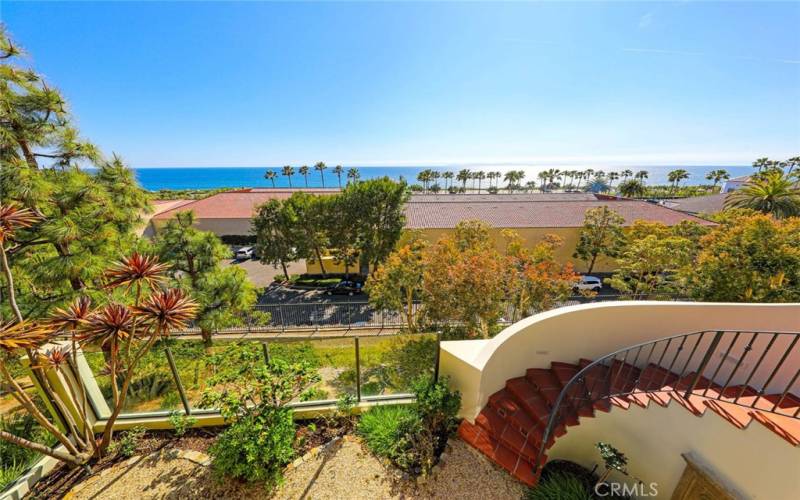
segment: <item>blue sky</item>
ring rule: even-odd
[[[745,164],[762,155],[780,159],[800,153],[800,3],[424,3],[368,3],[2,2],[0,16],[12,35],[30,54],[28,62],[64,92],[83,134],[107,152],[116,151],[134,166],[256,166],[322,162],[350,165],[408,165],[489,164],[508,165]]]

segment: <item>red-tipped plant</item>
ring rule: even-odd
[[[135,315],[139,317],[144,325],[156,334],[163,336],[174,330],[185,328],[189,321],[194,318],[198,308],[197,304],[180,289],[168,289],[154,292],[140,305],[133,308]]]
[[[146,285],[151,288],[163,282],[166,278],[165,274],[169,266],[159,262],[157,256],[145,255],[135,252],[129,256],[114,264],[105,274],[107,281],[105,286],[112,288],[123,286],[129,287],[133,286],[137,286],[137,294],[142,285]]]

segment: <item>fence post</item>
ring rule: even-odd
[[[351,305],[348,301],[347,304],[347,313],[348,329],[349,331],[352,327],[351,312]]]
[[[283,304],[278,304],[278,309],[280,313],[281,321],[281,329],[285,334],[286,329],[284,312],[283,308]]]
[[[440,362],[441,340],[441,332],[440,330],[436,332],[436,349],[435,353],[434,376],[434,383],[438,383],[439,379],[439,366]]]
[[[356,382],[357,400],[360,404],[361,400],[361,381],[360,358],[360,346],[359,337],[354,337],[355,353],[356,375]]]
[[[691,384],[684,393],[684,396],[687,400],[694,390],[711,358],[719,343],[724,333],[723,331],[717,331],[697,370],[697,372]]]
[[[171,350],[169,346],[165,346],[165,351],[169,366],[176,384],[177,389],[183,406],[186,414],[188,415],[192,412],[187,398],[176,366],[174,360]]]

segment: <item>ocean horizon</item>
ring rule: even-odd
[[[226,167],[141,167],[132,169],[142,187],[150,191],[162,190],[273,187],[273,183],[264,177],[267,170],[274,170],[278,175],[275,180],[274,187],[290,188],[289,178],[280,174],[281,167]],[[733,177],[747,175],[753,171],[752,166],[698,165],[696,166],[657,166],[635,167],[630,166],[595,168],[607,172],[629,169],[633,171],[644,170],[649,171],[648,184],[667,184],[667,172],[679,168],[685,169],[691,176],[681,183],[685,185],[695,185],[708,183],[704,176],[711,170],[724,169]],[[451,171],[455,173],[462,169],[493,171],[523,170],[526,174],[524,182],[536,179],[536,174],[551,167],[485,167],[481,168],[459,167],[393,167],[357,166],[361,180],[387,176],[393,179],[405,178],[409,183],[414,183],[419,172],[429,168],[440,172]],[[291,187],[323,187],[323,180],[318,172],[311,167],[307,179],[298,173],[295,166],[295,174],[291,180]],[[324,187],[339,187],[339,180],[330,166],[324,172]],[[347,184],[346,171],[352,167],[342,166],[345,170],[341,178],[341,185]],[[570,170],[584,170],[579,167],[564,167]],[[488,181],[484,180],[484,186],[488,186]]]

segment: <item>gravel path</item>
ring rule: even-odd
[[[455,438],[445,461],[436,471],[433,477],[421,485],[403,477],[397,470],[384,464],[368,452],[357,438],[347,437],[332,444],[316,455],[287,470],[284,484],[272,495],[273,499],[366,499],[373,500],[395,498],[444,499],[520,499],[524,492],[524,486],[492,464],[462,441]],[[73,499],[141,499],[145,498],[174,499],[203,499],[216,498],[261,499],[270,497],[261,486],[246,485],[233,481],[218,482],[213,478],[203,455],[197,452],[170,450],[155,453],[145,457],[136,457],[105,470],[74,488],[66,497]]]

